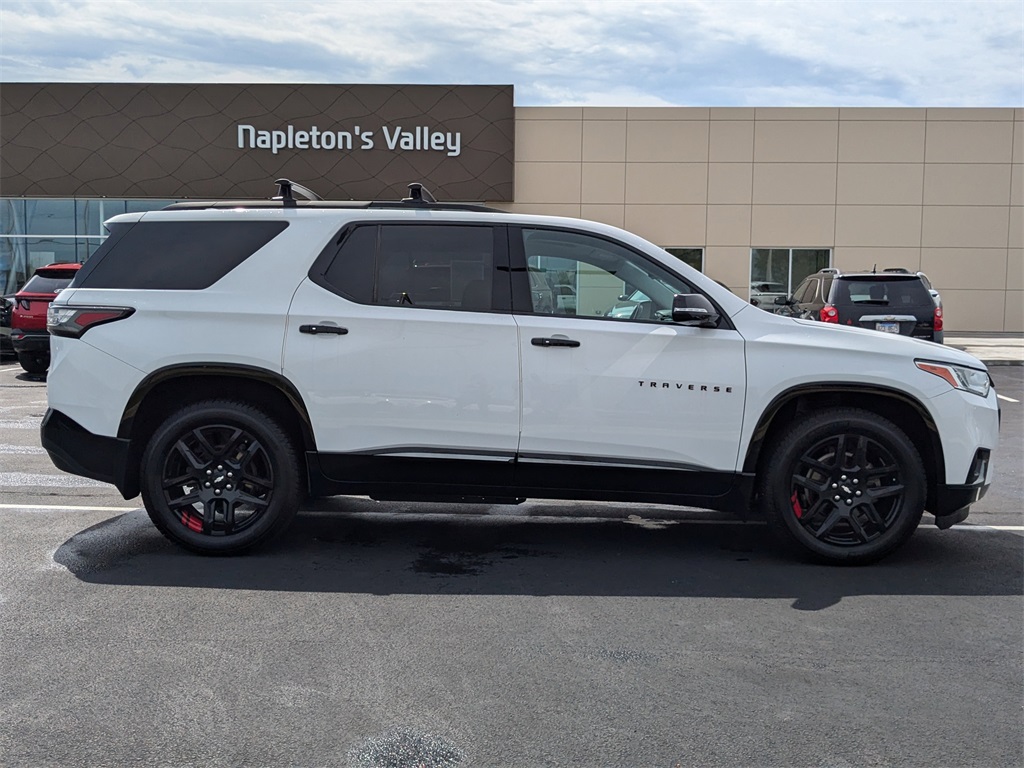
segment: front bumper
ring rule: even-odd
[[[987,492],[990,486],[988,482],[980,482],[973,485],[948,485],[940,486],[937,492],[937,502],[934,509],[930,510],[936,518],[936,526],[941,529],[946,529],[957,523],[961,522],[967,518],[972,504],[980,500]]]
[[[93,434],[61,412],[50,408],[46,413],[41,426],[41,442],[56,467],[64,471],[114,485],[126,500],[140,494],[138,477],[129,477],[130,440]]]

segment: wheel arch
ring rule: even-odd
[[[754,431],[747,449],[743,467],[745,473],[760,473],[767,455],[763,448],[770,445],[779,432],[803,414],[827,407],[854,407],[879,415],[893,423],[906,433],[920,453],[926,472],[926,510],[935,509],[937,488],[945,482],[945,465],[942,447],[935,421],[921,402],[902,391],[882,386],[855,384],[837,382],[815,384],[795,387],[776,396],[762,414]]]
[[[285,377],[272,371],[253,366],[226,364],[186,364],[167,367],[151,373],[136,387],[124,409],[117,436],[130,441],[126,475],[128,482],[137,484],[142,455],[151,435],[168,416],[183,405],[203,400],[228,397],[252,404],[274,418],[294,442],[301,455],[315,449],[315,440],[308,411],[298,391]]]

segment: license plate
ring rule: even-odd
[[[900,331],[899,322],[876,322],[876,331],[899,334]]]

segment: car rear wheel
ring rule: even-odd
[[[781,539],[819,560],[835,563],[858,564],[879,560],[903,544],[917,528],[922,515],[925,496],[925,472],[919,453],[904,432],[888,420],[862,409],[839,408],[823,411],[786,429],[774,443],[758,489],[771,527]]]
[[[285,431],[272,419],[251,405],[223,400],[211,400],[190,405],[169,417],[154,433],[143,455],[141,485],[144,504],[154,524],[173,542],[201,554],[237,554],[261,544],[281,533],[294,518],[301,496],[298,455]]]
[[[21,366],[27,373],[34,374],[41,374],[46,372],[49,366],[49,356],[45,354],[32,352],[23,352],[18,354],[18,360]]]

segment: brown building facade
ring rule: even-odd
[[[621,226],[661,245],[745,297],[791,291],[805,274],[827,265],[846,271],[894,267],[925,271],[943,298],[947,329],[954,331],[1024,331],[1024,109],[778,108],[601,108],[513,107],[512,86],[312,86],[15,84],[0,86],[0,277],[9,290],[29,269],[52,260],[84,260],[104,237],[100,222],[114,213],[155,207],[179,198],[270,196],[275,178],[289,177],[332,199],[396,199],[409,181],[423,181],[439,199],[482,201],[505,210],[583,217]]]

